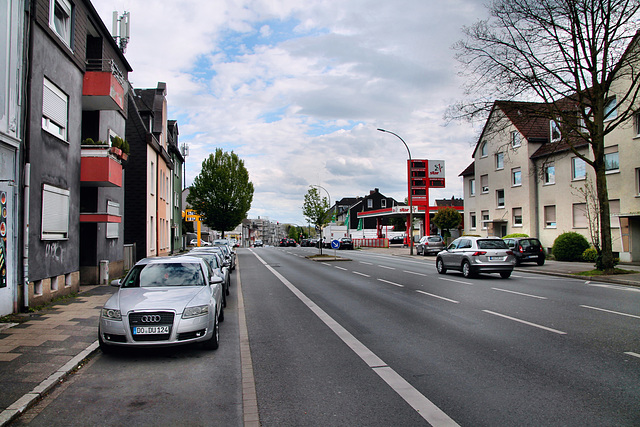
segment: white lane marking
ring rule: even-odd
[[[482,310],[483,312],[508,319],[511,320],[524,324],[545,330],[551,332],[558,334],[564,335],[568,333],[561,331],[530,322],[512,317],[502,314],[487,310]]]
[[[605,312],[619,315],[633,318],[640,319],[640,316],[609,310],[606,309],[589,306],[584,305],[580,305],[580,307],[586,308],[594,310],[601,311]]]
[[[607,284],[597,283],[585,282],[587,285],[595,287],[600,287],[612,289],[628,291],[633,292],[640,292],[640,289],[629,286],[624,286]]]
[[[389,284],[399,287],[404,287],[404,285],[396,283],[382,279],[376,279],[379,281]]]
[[[499,291],[514,294],[523,296],[535,298],[540,299],[547,299],[547,297],[545,297],[529,294],[514,291],[498,288],[490,288],[497,291]]]
[[[632,352],[625,352],[623,353],[634,357],[640,358],[640,354]]]
[[[340,270],[347,271],[347,269],[342,267],[334,266],[335,268]]]
[[[362,264],[369,265],[373,265],[373,263],[366,262],[360,261],[358,261]]]
[[[449,299],[444,297],[429,293],[420,290],[416,290],[416,292],[426,295],[436,298],[444,300],[450,302],[458,304],[460,302],[455,300]]]
[[[440,280],[448,281],[456,283],[468,285],[475,286],[475,284],[474,283],[466,282],[458,280],[445,278],[443,277],[439,277]]]
[[[322,262],[321,264],[328,266],[332,266],[332,265],[328,263]]]
[[[395,270],[395,268],[393,267],[386,266],[382,265],[378,265],[378,267],[391,270]]]
[[[269,265],[258,255],[253,253],[260,262],[275,276],[320,319],[350,348],[424,419],[433,426],[440,427],[459,426],[456,422],[422,394],[390,367],[374,353],[363,344],[290,282],[283,276]]]
[[[426,277],[427,275],[420,273],[414,272],[412,271],[404,270],[404,273],[412,274],[421,276]]]
[[[366,277],[372,277],[368,275],[360,272],[354,271],[351,273],[359,275]]]

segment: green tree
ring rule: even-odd
[[[554,136],[594,170],[599,207],[601,252],[604,270],[611,273],[614,266],[607,183],[604,138],[616,128],[627,125],[637,111],[640,75],[638,71],[639,53],[636,32],[640,24],[638,17],[640,2],[624,0],[496,0],[489,3],[488,7],[491,18],[462,29],[467,37],[455,45],[457,56],[469,78],[466,93],[472,98],[467,102],[462,102],[449,110],[449,116],[463,118],[486,117],[495,99],[537,101],[531,112],[522,112],[552,121],[557,127]],[[586,144],[589,154],[579,149]]]
[[[433,223],[439,228],[445,231],[445,236],[448,237],[450,236],[449,230],[457,228],[461,224],[462,220],[462,216],[459,211],[455,209],[450,207],[448,207],[439,209],[434,216]]]
[[[308,191],[304,197],[303,212],[304,217],[312,224],[317,227],[321,227],[329,222],[328,209],[329,211],[329,203],[326,197],[320,197],[319,190],[315,187],[310,186]]]
[[[249,178],[249,174],[242,160],[232,151],[228,153],[219,148],[203,161],[201,172],[194,180],[187,198],[187,203],[202,216],[202,221],[214,229],[224,232],[232,230],[245,218],[251,206],[254,191],[254,187]]]

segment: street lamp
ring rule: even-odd
[[[410,174],[411,164],[411,154],[408,146],[404,140],[400,136],[393,132],[384,129],[378,128],[377,130],[382,132],[391,134],[395,136],[402,141],[407,150],[409,159],[408,178],[408,199],[410,212],[409,213],[409,223],[408,232],[410,243],[410,255],[413,255],[413,209],[412,205],[411,184],[411,178]]]

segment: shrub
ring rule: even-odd
[[[554,242],[552,249],[553,254],[555,259],[559,261],[581,261],[583,252],[590,247],[588,242],[585,237],[578,233],[574,232],[566,232],[559,235]]]
[[[597,260],[598,254],[596,248],[592,247],[591,247],[587,249],[582,253],[582,257],[585,262],[594,262],[594,264]]]
[[[511,238],[524,237],[528,237],[530,236],[524,233],[514,233],[507,235],[502,238]]]
[[[93,139],[91,138],[86,138],[86,139],[82,141],[81,145],[95,145],[95,143]]]

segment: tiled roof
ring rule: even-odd
[[[463,170],[458,176],[463,176],[474,175],[475,171],[475,162],[473,162]]]

